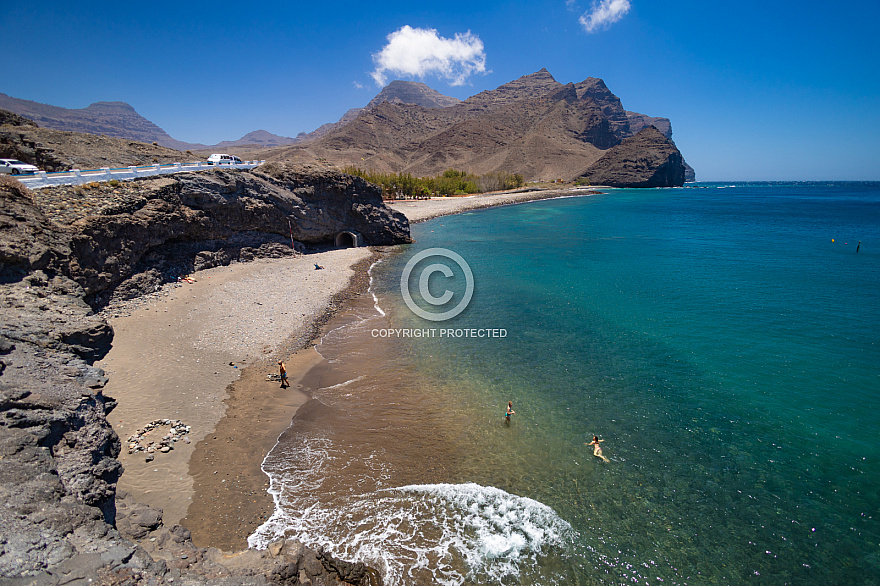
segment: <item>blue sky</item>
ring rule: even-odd
[[[211,144],[261,129],[290,137],[336,120],[349,108],[364,106],[380,89],[375,79],[419,79],[444,94],[464,98],[546,67],[562,84],[600,76],[629,110],[671,118],[676,143],[701,180],[880,180],[880,2],[872,0],[849,2],[735,2],[619,0],[513,0],[482,2],[389,1],[385,2],[153,2],[149,3],[19,2],[0,13],[2,54],[17,65],[0,76],[0,93],[69,108],[82,108],[95,101],[125,101],[176,139]],[[406,27],[431,34],[410,38],[412,45],[396,43],[388,36]]]

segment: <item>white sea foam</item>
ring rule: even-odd
[[[386,314],[379,305],[379,301],[377,296],[373,288],[373,282],[374,278],[372,274],[373,268],[377,265],[382,262],[382,259],[379,259],[370,266],[368,270],[369,282],[369,287],[368,289],[372,296],[374,301],[374,306],[381,316],[385,316]]]
[[[354,382],[358,382],[365,379],[366,377],[362,375],[353,379],[349,380],[333,385],[322,387],[324,389],[335,389],[344,387]]]
[[[447,585],[468,583],[501,584],[518,577],[541,575],[545,583],[554,583],[542,561],[548,558],[564,559],[575,536],[573,528],[549,507],[532,499],[511,494],[497,488],[473,484],[429,484],[377,489],[337,499],[330,506],[311,496],[320,491],[322,483],[319,470],[334,457],[329,443],[314,438],[304,444],[296,459],[300,463],[274,473],[267,467],[276,504],[275,514],[249,538],[249,546],[262,548],[278,537],[295,538],[314,546],[322,545],[343,558],[367,563],[381,570],[388,585],[437,583]],[[307,468],[306,461],[315,464],[315,468]]]

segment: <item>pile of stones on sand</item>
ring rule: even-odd
[[[155,452],[168,453],[173,449],[173,444],[179,441],[190,443],[189,433],[192,428],[179,420],[163,419],[158,419],[149,423],[128,438],[128,453],[147,452],[146,461],[153,461]],[[148,433],[162,426],[171,426],[169,432],[156,441],[148,441],[145,447],[142,443]]]

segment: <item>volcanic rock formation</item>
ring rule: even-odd
[[[640,188],[682,186],[685,180],[685,169],[682,156],[671,140],[667,138],[657,129],[652,126],[642,130],[636,136],[625,139],[622,143],[612,148],[583,174],[582,179],[594,185],[601,185],[615,187],[636,187]]]

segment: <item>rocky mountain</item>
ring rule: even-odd
[[[100,102],[94,103],[83,109],[69,109],[16,98],[0,93],[0,108],[30,119],[43,128],[118,138],[159,145],[177,150],[215,150],[239,146],[274,147],[296,143],[296,139],[273,134],[264,130],[253,131],[234,141],[224,141],[215,145],[207,145],[199,143],[190,143],[174,139],[157,125],[138,114],[132,106],[124,102]],[[6,123],[0,119],[0,124]]]
[[[455,105],[461,101],[457,98],[446,96],[420,82],[395,80],[386,85],[367,105],[365,109],[370,109],[384,102],[418,105],[427,108],[442,108]]]
[[[560,84],[546,68],[488,91],[482,92],[454,105],[441,108],[428,108],[413,104],[385,101],[363,111],[353,120],[344,125],[337,125],[319,139],[307,144],[271,150],[263,154],[266,159],[301,161],[320,159],[342,166],[351,165],[387,172],[406,172],[421,176],[438,174],[452,167],[477,174],[503,171],[522,174],[529,180],[573,179],[582,175],[609,150],[644,128],[641,124],[652,119],[644,115],[628,112],[600,78],[589,78],[577,84]],[[646,147],[659,148],[655,143],[636,142]],[[671,124],[666,132],[671,136]]]
[[[630,128],[632,135],[638,134],[641,130],[650,126],[654,126],[658,130],[667,138],[672,139],[672,131],[671,122],[668,118],[660,117],[652,117],[630,111],[626,111],[626,116],[629,122]]]
[[[349,109],[336,123],[326,123],[310,133],[299,133],[296,139],[297,143],[311,142],[324,136],[332,131],[343,127],[357,118],[362,112],[370,110],[385,102],[401,104],[412,104],[428,108],[442,108],[454,105],[461,101],[456,98],[443,95],[425,84],[420,82],[395,80],[386,85],[365,107]]]
[[[561,86],[546,69],[546,67],[535,73],[523,76],[515,80],[502,85],[494,90],[484,91],[465,100],[462,105],[467,107],[468,111],[473,112],[493,110],[512,104],[519,101],[539,98],[550,92],[558,90]]]
[[[297,139],[289,137],[280,136],[269,132],[265,130],[258,130],[249,133],[237,140],[233,141],[223,141],[210,147],[204,147],[213,150],[220,151],[234,147],[249,146],[254,146],[259,148],[283,146],[296,143]]]
[[[0,93],[0,108],[7,110],[28,118],[36,122],[39,126],[52,129],[107,136],[163,145],[174,148],[189,148],[188,144],[177,141],[168,135],[164,130],[140,115],[126,102],[100,102],[94,103],[83,109],[69,109],[16,98]]]
[[[237,140],[210,146],[177,141],[122,102],[100,102],[78,111],[14,99],[0,93],[0,106],[30,117],[45,126],[114,137],[125,136],[143,142],[204,152],[231,151],[243,157],[302,163],[318,160],[338,165],[354,165],[379,171],[434,175],[452,167],[474,173],[505,172],[523,174],[527,180],[573,179],[580,176],[610,148],[652,126],[671,141],[672,131],[670,120],[628,111],[600,78],[590,78],[575,84],[561,85],[545,68],[462,101],[441,94],[421,82],[393,81],[363,108],[350,109],[340,120],[294,138],[278,136],[263,130],[252,132]],[[23,152],[33,151],[31,159],[40,160],[36,151],[52,140],[38,140],[31,133],[19,132],[18,138],[0,136],[0,144],[19,142]],[[94,165],[44,156],[37,164],[49,170],[66,166],[115,166],[108,155]],[[164,157],[180,160],[190,156],[168,153],[142,153],[164,162]],[[693,169],[684,163],[688,181],[694,178]],[[121,149],[116,159],[134,159],[122,154],[130,149]]]
[[[669,138],[653,126],[649,126],[634,136],[626,138],[618,145],[611,148],[582,175],[582,179],[592,184],[614,187],[635,187],[642,188],[680,186],[685,182],[685,170],[681,154]]]

